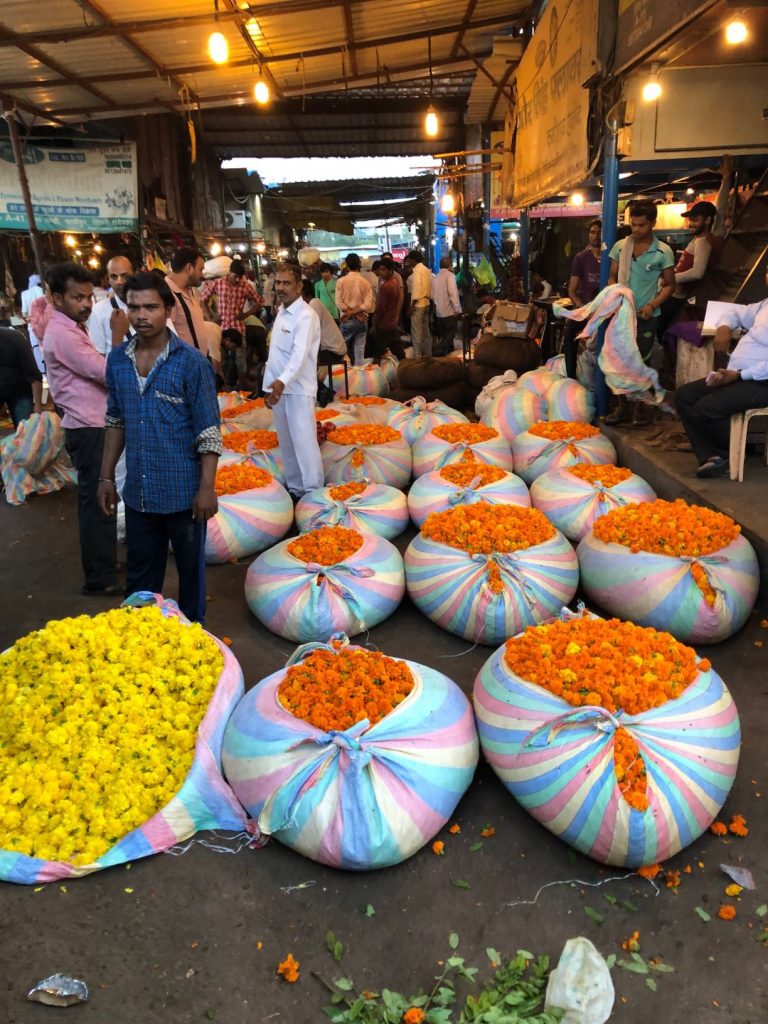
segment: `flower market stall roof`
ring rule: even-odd
[[[239,0],[219,0],[216,20],[213,0],[187,0],[182,8],[168,0],[141,0],[128,8],[114,0],[58,0],[47,7],[42,22],[39,8],[25,0],[6,0],[0,19],[0,95],[5,105],[38,124],[80,124],[89,120],[159,112],[194,113],[205,140],[223,155],[293,155],[416,154],[454,147],[459,140],[464,109],[474,79],[499,33],[517,34],[528,14],[528,4],[523,0],[407,0],[394,11],[370,0],[285,0],[279,5]],[[445,111],[439,138],[429,141],[423,138],[423,115],[431,91],[437,109]],[[208,53],[208,39],[214,30],[224,34],[230,51],[226,64],[214,65]],[[252,89],[260,74],[271,88],[272,102],[266,109],[255,106]],[[428,48],[433,52],[431,86]]]

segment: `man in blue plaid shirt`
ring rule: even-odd
[[[174,553],[179,577],[179,607],[189,620],[203,622],[206,608],[205,563],[206,521],[218,511],[214,477],[222,448],[219,413],[213,370],[206,358],[165,326],[175,300],[165,281],[151,272],[133,274],[125,285],[128,315],[135,336],[111,352],[105,376],[109,392],[106,420],[106,438],[98,492],[99,505],[109,516],[116,513],[115,465],[125,447],[127,472],[123,496],[126,514],[127,558],[126,596],[139,591],[163,592],[169,540]]]

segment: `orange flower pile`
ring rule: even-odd
[[[287,983],[294,983],[299,980],[300,970],[299,972],[300,965],[290,952],[285,959],[278,966],[276,973],[284,978]]]
[[[400,432],[391,427],[373,424],[361,424],[344,426],[337,428],[329,440],[336,444],[348,446],[366,446],[390,443],[401,438]]]
[[[410,1007],[403,1016],[403,1024],[424,1024],[426,1017],[425,1011],[418,1007]]]
[[[662,870],[661,865],[655,862],[654,864],[642,866],[637,869],[637,874],[640,876],[650,880],[655,878]]]
[[[658,707],[679,696],[695,679],[700,671],[709,671],[710,663],[704,660],[697,665],[695,651],[679,642],[668,633],[618,620],[581,618],[529,628],[518,637],[507,640],[504,658],[507,668],[527,681],[543,687],[574,706],[600,706],[613,713],[620,711],[633,715]],[[618,728],[614,735],[614,766],[623,796],[630,805],[641,812],[648,807],[646,767],[636,743],[624,729]]]
[[[366,718],[372,727],[393,711],[413,691],[414,679],[406,664],[377,652],[360,649],[343,648],[336,653],[325,650],[316,650],[301,662],[289,668],[278,690],[279,701],[287,711],[323,731],[345,731]]]
[[[719,821],[714,821],[710,826],[710,832],[717,836],[724,836],[728,834],[728,830],[725,824]]]
[[[555,420],[538,422],[528,428],[529,433],[551,440],[581,440],[597,436],[601,433],[598,428],[585,423]]]
[[[728,516],[704,507],[688,504],[680,498],[672,502],[659,499],[651,502],[626,506],[610,511],[593,525],[594,536],[604,543],[615,543],[629,548],[632,553],[643,551],[675,557],[684,556],[698,558],[713,554],[733,542],[740,533],[741,527]],[[692,564],[691,573],[707,604],[714,606],[716,593],[709,583],[702,565]]]
[[[376,396],[351,396],[345,399],[341,399],[342,402],[348,404],[357,404],[365,406],[376,406],[385,404],[386,400],[384,398]]]
[[[257,450],[268,450],[277,448],[279,443],[276,431],[264,430],[236,431],[223,437],[223,445],[226,449],[240,453],[247,453],[249,444],[253,444]]]
[[[746,837],[748,834],[748,829],[746,826],[746,819],[741,815],[737,814],[732,816],[732,820],[728,827],[729,832],[739,837]]]
[[[344,501],[354,496],[362,494],[370,484],[365,481],[347,483],[330,488],[329,495],[333,500],[340,501]]]
[[[635,931],[628,938],[621,943],[621,948],[628,952],[638,952],[640,948],[640,935],[639,931]]]
[[[480,423],[449,423],[436,426],[432,430],[432,434],[441,440],[451,443],[457,443],[474,444],[491,440],[500,436],[497,430]]]
[[[432,851],[435,855],[442,856],[444,855],[444,847],[445,845],[443,841],[438,840],[432,843]]]
[[[217,496],[222,496],[267,486],[273,479],[272,475],[266,470],[245,463],[235,465],[223,466],[216,473],[215,488]]]
[[[440,471],[440,476],[449,482],[461,487],[468,487],[475,478],[479,478],[476,487],[481,487],[501,480],[507,474],[504,470],[498,467],[471,459],[467,459],[444,467]]]
[[[265,407],[265,403],[263,398],[257,398],[223,410],[221,414],[222,419],[234,418],[255,409],[260,409]]]
[[[330,409],[319,409],[315,411],[315,417],[318,422],[322,422],[330,420],[339,416],[340,412]]]
[[[632,472],[628,468],[609,465],[582,464],[567,468],[569,472],[581,480],[594,485],[599,483],[606,488],[610,488],[627,480],[632,476]]]
[[[720,906],[718,913],[718,917],[726,921],[733,920],[736,916],[736,908],[732,905],[724,904]]]
[[[301,561],[327,566],[337,564],[346,560],[362,547],[365,538],[358,531],[338,526],[323,526],[301,535],[287,546],[288,552]]]

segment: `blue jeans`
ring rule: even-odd
[[[367,332],[367,322],[354,318],[341,321],[340,329],[349,351],[352,344],[352,350],[348,352],[355,365],[362,365],[364,361]]]
[[[34,409],[32,395],[23,395],[7,401],[8,406],[14,428],[18,427],[20,423],[31,415]]]

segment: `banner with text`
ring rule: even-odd
[[[526,207],[583,181],[588,171],[587,125],[589,109],[589,91],[583,86],[596,72],[597,0],[559,0],[547,8],[521,60],[516,77],[517,99],[517,130],[514,160],[514,193],[512,199],[515,206]]]
[[[618,72],[640,58],[672,34],[684,23],[700,12],[712,6],[713,0],[677,0],[673,4],[667,0],[619,0],[615,54],[613,71]]]
[[[24,159],[37,225],[41,231],[110,232],[136,231],[138,227],[136,149],[134,142],[79,149],[58,149],[27,144],[24,149]],[[0,141],[0,229],[29,230],[28,222],[12,148],[9,141]]]

